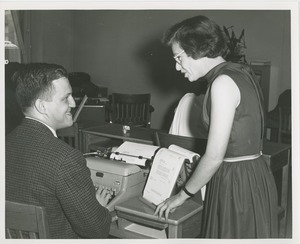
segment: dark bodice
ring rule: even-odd
[[[254,77],[251,72],[250,67],[246,65],[224,62],[215,67],[204,77],[207,81],[209,85],[206,95],[203,110],[203,117],[204,123],[208,130],[209,124],[211,103],[210,98],[210,88],[213,81],[220,75],[225,74],[232,78],[240,90],[241,95],[241,99],[240,103],[236,109],[234,120],[225,157],[232,157],[256,154],[260,152],[261,148],[261,143],[263,124],[263,114],[259,89],[260,89],[254,80]]]

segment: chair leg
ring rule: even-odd
[[[278,227],[279,229],[279,238],[285,238],[286,228],[286,211],[283,212],[284,216],[279,219]]]

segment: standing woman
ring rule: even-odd
[[[226,62],[222,56],[226,48],[226,42],[220,27],[205,16],[197,16],[185,20],[173,26],[165,36],[165,43],[171,47],[176,61],[176,70],[181,72],[191,83],[202,77],[208,82],[208,86],[203,105],[202,116],[208,131],[208,141],[206,151],[200,160],[191,177],[179,193],[169,198],[157,206],[156,213],[160,218],[164,215],[167,219],[171,210],[183,204],[185,200],[192,196],[207,184],[203,213],[202,232],[202,238],[278,238],[277,219],[277,196],[276,187],[272,173],[262,155],[262,146],[264,122],[264,113],[262,107],[262,100],[259,86],[255,82],[253,73],[247,65]]]

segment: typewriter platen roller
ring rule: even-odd
[[[103,158],[99,157],[86,157],[87,165],[91,172],[91,177],[94,184],[95,188],[103,187],[109,190],[112,197],[107,207],[109,211],[113,211],[116,204],[124,201],[132,197],[141,195],[145,184],[147,175],[143,172],[139,166],[122,162]]]

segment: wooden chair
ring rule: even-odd
[[[263,155],[266,161],[269,165],[273,173],[277,189],[278,197],[278,224],[279,238],[285,238],[286,233],[287,221],[288,221],[287,216],[288,208],[291,208],[291,205],[289,205],[289,194],[291,194],[291,184],[288,183],[291,181],[291,146],[288,144],[281,144],[273,142],[268,141],[264,141]]]
[[[283,106],[279,106],[279,120],[278,139],[278,143],[286,143],[291,144],[291,107]]]
[[[74,122],[72,126],[63,129],[57,130],[57,134],[58,138],[59,138],[64,141],[71,146],[77,149],[81,148],[79,147],[79,143],[80,144],[78,123]]]
[[[110,122],[113,123],[122,124],[131,126],[150,127],[151,123],[151,113],[155,110],[150,104],[151,94],[132,94],[112,93],[111,97],[110,116]]]
[[[266,114],[266,127],[270,132],[270,136],[269,134],[268,140],[276,142],[281,143],[291,144],[291,89],[288,89],[281,93],[278,99],[278,102],[275,108],[271,111]]]
[[[112,123],[133,126],[150,128],[151,124],[151,113],[155,110],[150,104],[151,94],[131,94],[115,93],[111,93],[110,103],[107,107],[107,112],[109,115],[109,122]],[[104,150],[107,148],[120,146],[123,142],[122,140],[107,138],[102,138],[98,141],[90,145],[90,151],[100,150]]]
[[[6,239],[45,239],[50,238],[49,228],[48,223],[46,212],[44,207],[37,206],[33,205],[19,203],[10,201],[6,201],[5,210],[5,219]]]

